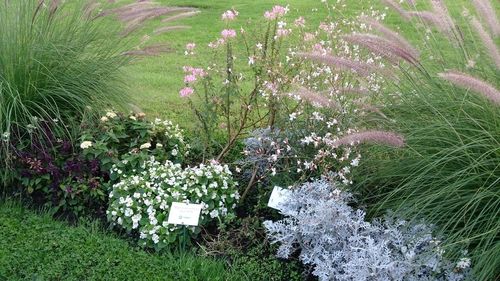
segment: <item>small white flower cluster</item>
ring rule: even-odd
[[[3,137],[1,138],[3,142],[9,142],[10,136],[10,132],[6,131],[8,132],[4,132],[1,136]]]
[[[113,110],[109,110],[105,115],[106,116],[102,116],[100,120],[102,121],[100,122],[106,122],[117,117],[118,115]]]
[[[275,176],[281,173],[294,173],[305,179],[316,174],[340,181],[344,184],[352,184],[351,173],[354,167],[358,166],[361,158],[355,146],[335,147],[330,145],[341,136],[352,131],[352,129],[345,129],[340,125],[333,127],[326,126],[325,121],[310,120],[307,124],[295,122],[296,127],[288,126],[287,130],[278,130],[272,131],[268,129],[253,131],[251,137],[245,140],[245,148],[243,152],[245,159],[241,162],[242,166],[258,167],[257,176],[259,180],[267,175]]]
[[[80,144],[80,148],[83,149],[87,149],[89,148],[94,144],[90,141],[84,141]]]
[[[152,158],[143,164],[142,172],[130,175],[122,175],[122,180],[114,186],[109,196],[110,200],[109,207],[107,211],[108,220],[128,231],[137,230],[139,234],[140,242],[144,246],[160,249],[171,243],[177,241],[178,236],[182,234],[182,226],[169,224],[167,222],[168,215],[172,202],[179,202],[199,204],[203,205],[199,222],[203,225],[214,219],[221,221],[233,214],[234,209],[239,198],[239,194],[237,190],[237,183],[233,181],[232,174],[227,165],[223,165],[213,162],[183,169],[181,165],[167,161],[163,164]],[[200,230],[196,227],[189,227],[188,231],[194,235]],[[123,174],[121,170],[114,168],[111,173]]]
[[[152,130],[154,135],[163,135],[170,140],[177,140],[172,142],[173,146],[170,150],[170,154],[174,157],[182,156],[187,156],[189,153],[190,145],[185,142],[184,137],[184,133],[182,129],[176,124],[168,120],[164,120],[157,118],[152,123],[153,127]],[[147,143],[141,145],[141,149],[149,148]]]

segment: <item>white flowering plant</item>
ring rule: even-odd
[[[200,232],[200,227],[206,226],[212,223],[220,225],[235,218],[234,211],[240,195],[237,190],[237,183],[233,179],[232,174],[227,165],[222,165],[214,161],[194,167],[183,168],[180,164],[168,161],[161,163],[153,157],[142,164],[142,171],[125,175],[117,166],[111,172],[121,174],[121,182],[115,183],[109,196],[110,201],[107,213],[108,220],[113,224],[130,232],[136,233],[139,237],[140,245],[160,250],[180,242],[188,242]],[[202,208],[199,220],[199,227],[168,224],[167,219],[172,202],[179,202],[201,204]]]
[[[155,119],[154,121],[149,121],[145,119],[145,115],[141,113],[127,115],[110,110],[105,115],[101,117],[98,127],[88,126],[81,137],[80,147],[85,155],[91,158],[96,158],[100,159],[103,169],[109,171],[114,164],[122,170],[140,169],[141,163],[153,156],[160,161],[169,160],[175,163],[181,163],[189,153],[189,144],[186,143],[183,132],[177,125],[168,120]],[[110,174],[112,181],[118,180],[118,174]]]

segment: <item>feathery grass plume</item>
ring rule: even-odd
[[[161,22],[163,23],[172,21],[194,16],[201,12],[202,11],[196,10],[194,11],[193,11],[182,13],[169,17],[162,19]]]
[[[359,99],[355,99],[351,102],[356,105],[357,105],[362,112],[368,112],[375,113],[385,119],[389,120],[389,119],[386,114],[384,114],[380,108],[372,104],[368,103],[367,103],[365,98],[357,98]]]
[[[360,18],[362,21],[371,26],[371,28],[376,30],[377,31],[382,34],[382,36],[398,45],[403,49],[410,50],[412,54],[417,54],[417,58],[419,55],[419,51],[412,46],[409,42],[398,33],[390,29],[372,17],[364,16]]]
[[[489,0],[471,0],[480,16],[484,19],[488,26],[492,35],[492,36],[496,37],[500,36],[500,23],[496,15],[495,10]]]
[[[414,6],[416,5],[415,0],[408,0],[406,1],[409,5]]]
[[[463,37],[459,30],[455,24],[446,6],[442,0],[431,0],[432,9],[438,20],[438,26],[443,30],[448,30],[444,33],[451,39],[458,40],[461,44],[463,41]]]
[[[453,28],[448,24],[440,18],[440,16],[435,13],[427,11],[413,11],[408,13],[411,17],[416,17],[423,21],[424,22],[435,27],[438,31],[442,33],[448,37],[450,37],[453,31]]]
[[[159,55],[163,53],[170,52],[172,51],[172,48],[165,44],[156,44],[154,45],[146,46],[140,49],[128,51],[123,53],[123,55],[132,56],[155,56]]]
[[[83,12],[85,16],[85,17],[90,18],[92,17],[96,10],[101,4],[95,0],[91,0],[86,3],[83,8]]]
[[[142,2],[137,2],[126,5],[122,7],[119,7],[102,11],[97,17],[101,17],[106,16],[113,14],[121,14],[129,12],[137,9],[141,9],[147,7],[152,7],[159,4],[148,1],[140,1]]]
[[[364,143],[369,143],[382,144],[394,147],[404,147],[405,145],[404,137],[400,135],[393,132],[385,131],[369,130],[371,131],[367,131],[352,133],[342,137],[336,141],[331,144],[335,147],[343,145],[350,145]]]
[[[405,20],[409,20],[410,18],[410,17],[407,11],[397,3],[392,0],[382,0],[386,5],[392,8],[400,14]]]
[[[334,88],[320,92],[323,94],[330,93],[328,94],[341,95],[350,95],[365,96],[369,94],[370,94],[369,90],[365,88],[357,87],[349,86],[351,87],[340,87]]]
[[[493,40],[483,27],[481,23],[474,17],[471,20],[471,24],[475,29],[482,42],[488,53],[494,62],[498,70],[499,68],[500,70],[500,52],[497,46]]]
[[[175,13],[179,11],[192,10],[192,8],[180,8],[160,7],[152,8],[143,10],[136,13],[122,17],[121,19],[125,21],[129,21],[123,33],[125,35],[127,35],[143,25],[145,21],[169,14]]]
[[[299,96],[301,99],[306,101],[315,107],[329,107],[337,109],[341,108],[338,104],[321,93],[315,92],[307,88],[301,86],[297,86],[297,90],[296,90],[290,94]]]
[[[156,16],[160,16],[172,13],[188,12],[196,10],[194,8],[186,7],[167,7],[157,6],[155,7],[143,7],[136,9],[117,14],[119,19],[125,22],[133,21],[139,19],[152,17]]]
[[[132,10],[139,9],[146,7],[152,7],[159,4],[148,1],[142,1],[140,2],[135,2],[121,7],[105,10],[99,13],[98,17],[102,17],[110,15],[116,15],[120,14],[125,13]]]
[[[364,34],[356,33],[352,34],[343,36],[343,39],[350,43],[357,44],[363,46],[368,49],[374,53],[384,57],[394,64],[398,64],[400,61],[402,59],[414,65],[418,63],[419,53],[413,48],[407,49],[400,45],[382,37],[376,35],[370,34]]]
[[[60,5],[60,0],[51,0],[49,8],[50,14],[54,14]]]
[[[385,115],[381,109],[373,105],[367,104],[365,104],[361,106],[361,109],[365,111],[372,112],[377,114],[383,118],[389,120],[391,119]],[[394,122],[396,121],[392,120],[390,121]]]
[[[451,16],[447,7],[444,3],[443,0],[431,0],[431,3],[433,11],[438,17],[442,22],[443,25],[448,25],[449,29],[453,30],[455,28],[455,24],[452,17]]]
[[[297,53],[298,56],[312,61],[317,63],[321,63],[329,65],[341,70],[345,70],[350,71],[362,76],[368,76],[381,70],[381,68],[375,65],[353,60],[353,59],[339,57],[328,55],[323,55],[307,53]]]
[[[477,78],[471,76],[467,74],[453,71],[442,73],[437,74],[443,79],[459,87],[472,90],[473,91],[480,94],[489,100],[498,105],[500,105],[500,91],[488,83]]]
[[[154,33],[158,35],[158,34],[162,34],[167,32],[177,30],[189,29],[192,27],[188,26],[180,25],[178,26],[166,26],[158,28],[154,30]]]

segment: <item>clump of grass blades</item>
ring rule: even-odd
[[[500,275],[500,108],[497,102],[500,71],[491,57],[491,47],[484,43],[484,34],[478,34],[476,26],[463,24],[458,31],[467,36],[460,47],[451,43],[453,49],[445,50],[442,43],[446,36],[437,34],[425,43],[425,53],[434,56],[434,60],[423,60],[419,68],[400,67],[400,79],[394,90],[401,94],[396,102],[389,100],[384,112],[395,124],[389,123],[390,128],[405,135],[406,148],[398,151],[388,150],[381,147],[371,147],[369,152],[363,154],[367,157],[359,175],[361,179],[356,188],[362,195],[373,216],[381,215],[389,208],[408,218],[424,218],[439,227],[445,235],[448,255],[459,258],[466,247],[473,259],[473,267],[476,280],[493,280]]]
[[[120,68],[129,60],[120,54],[124,51],[122,41],[116,36],[118,32],[104,25],[85,10],[85,6],[74,3],[62,4],[57,1],[18,0],[14,1],[1,0],[0,5],[0,79],[0,133],[3,137],[0,141],[0,170],[4,172],[2,179],[6,180],[11,159],[9,144],[16,140],[28,138],[42,138],[43,134],[57,132],[68,133],[71,127],[71,120],[78,122],[89,108],[98,109],[111,104],[119,105],[123,98]]]

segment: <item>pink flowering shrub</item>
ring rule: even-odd
[[[238,28],[232,24],[239,12],[233,10],[227,11],[221,16],[226,24],[219,37],[208,45],[214,52],[214,61],[207,68],[184,67],[186,88],[181,91],[181,96],[186,97],[197,119],[205,157],[223,160],[231,153],[243,154],[246,158],[239,162],[238,169],[248,176],[247,192],[257,183],[277,179],[284,180],[283,174],[290,178],[284,181],[289,184],[315,176],[328,176],[349,184],[351,168],[361,160],[354,143],[335,145],[342,137],[359,131],[359,121],[379,112],[377,108],[371,105],[385,82],[375,71],[385,67],[382,57],[362,52],[341,37],[342,31],[364,31],[367,25],[354,21],[330,17],[316,26],[309,26],[304,16],[293,19],[287,17],[288,7],[275,6],[264,14],[265,20],[253,28]],[[372,10],[371,15],[379,19],[385,17]],[[258,135],[266,130],[274,133],[264,136]],[[240,149],[243,140],[246,147],[242,153]]]

